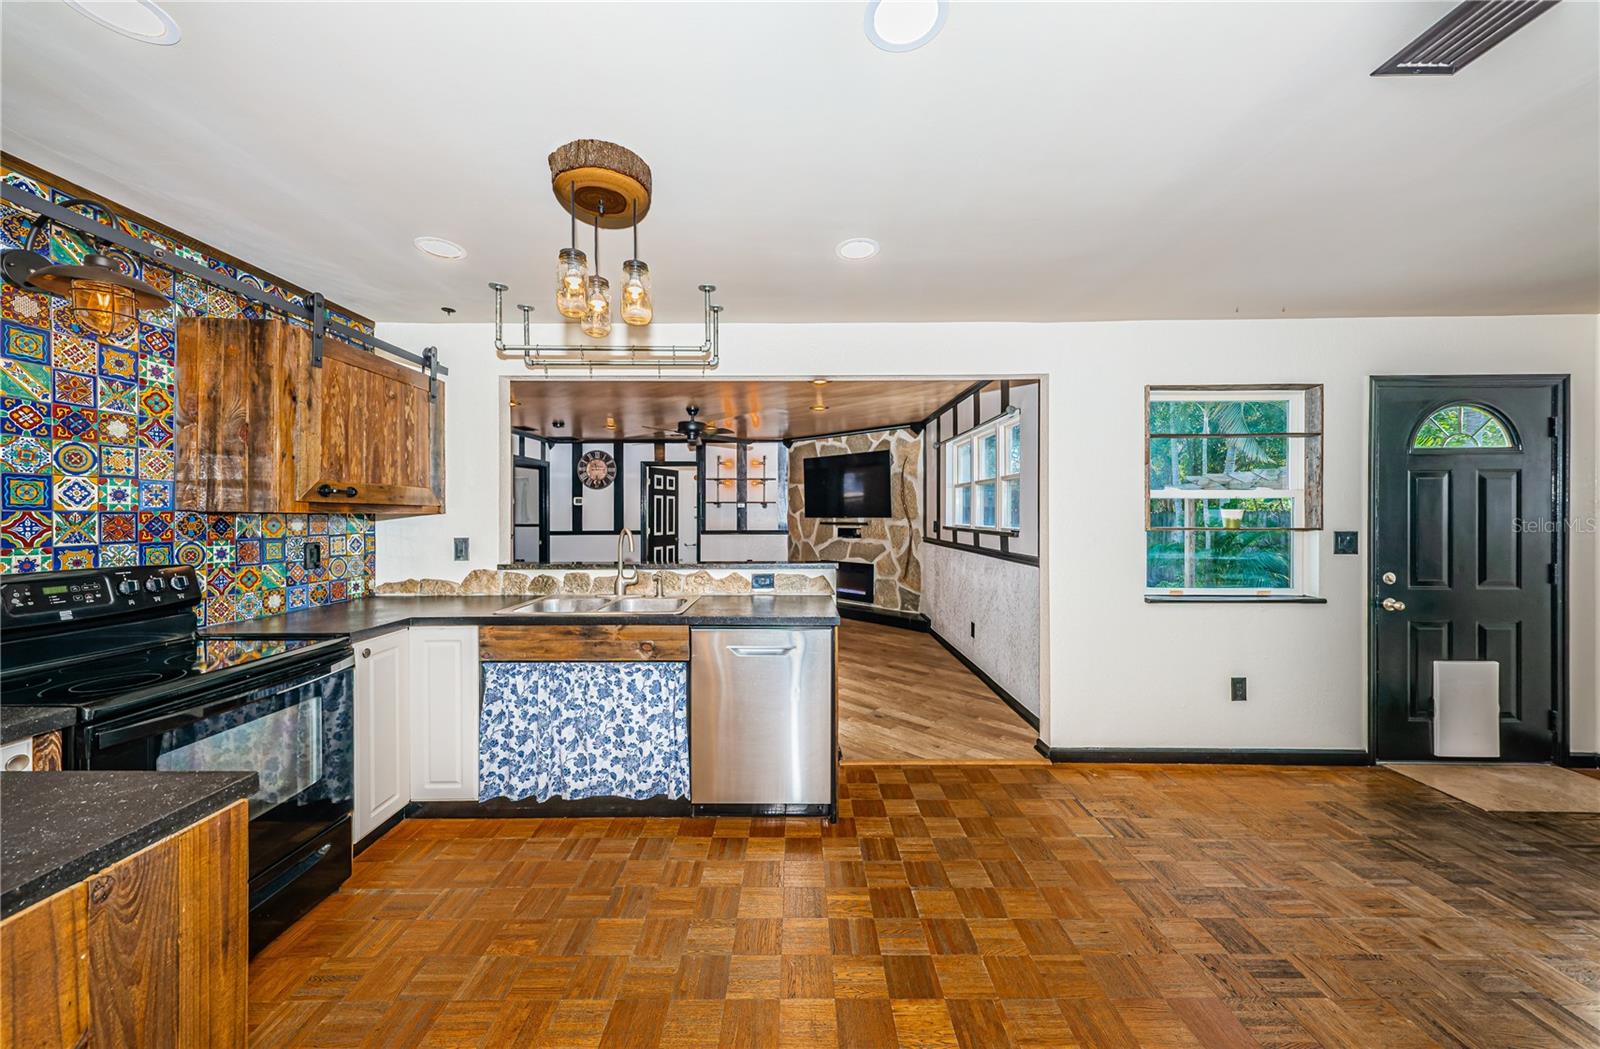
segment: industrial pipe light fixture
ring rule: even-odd
[[[34,219],[24,248],[9,250],[0,255],[0,268],[5,278],[21,288],[67,299],[72,321],[103,338],[120,342],[136,330],[139,309],[163,309],[171,301],[154,287],[122,271],[116,261],[99,251],[99,242],[89,235],[89,251],[78,265],[55,264],[37,248],[41,234],[47,236],[53,220],[40,214]],[[96,201],[73,198],[59,202],[63,207],[86,207],[103,218],[114,229],[119,228],[119,218],[108,208]]]
[[[648,165],[635,153],[615,143],[581,138],[563,145],[549,155],[553,194],[569,214],[570,244],[559,250],[556,271],[556,308],[563,318],[577,321],[585,335],[599,340],[612,332],[610,281],[600,273],[599,229],[633,229],[633,256],[623,262],[618,315],[628,327],[644,327],[654,320],[650,270],[638,253],[638,223],[649,211],[653,179]],[[508,347],[503,338],[503,284],[490,283],[495,295],[495,344],[498,354],[521,354],[529,368],[634,366],[715,368],[718,363],[718,315],[723,307],[711,303],[712,285],[698,285],[705,298],[705,341],[699,346],[645,346],[533,345],[531,341],[531,306],[517,305],[523,316],[524,345]],[[576,227],[581,219],[593,228],[593,261],[576,244]]]

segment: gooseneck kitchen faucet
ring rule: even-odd
[[[634,552],[635,548],[633,534],[629,528],[624,526],[619,533],[618,542],[617,572],[614,592],[617,597],[624,596],[627,584],[638,579],[638,573],[636,569],[626,573],[624,567],[624,561],[626,554]]]

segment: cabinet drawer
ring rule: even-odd
[[[687,661],[689,657],[689,627],[675,625],[596,625],[490,626],[480,630],[480,658],[486,661]]]

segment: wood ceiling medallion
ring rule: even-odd
[[[579,139],[557,148],[548,157],[552,180],[552,190],[564,211],[572,204],[581,223],[593,225],[597,218],[600,227],[606,229],[624,229],[647,215],[650,206],[652,179],[650,168],[638,155],[620,145],[602,140]],[[603,204],[604,215],[598,214]]]

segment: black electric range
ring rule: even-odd
[[[196,612],[202,588],[191,567],[112,568],[8,577],[0,584],[0,704],[70,708],[76,716],[65,751],[69,769],[256,772],[261,783],[250,801],[251,948],[253,953],[346,879],[350,869],[350,814],[353,803],[353,657],[348,639],[279,639],[198,637]]]

